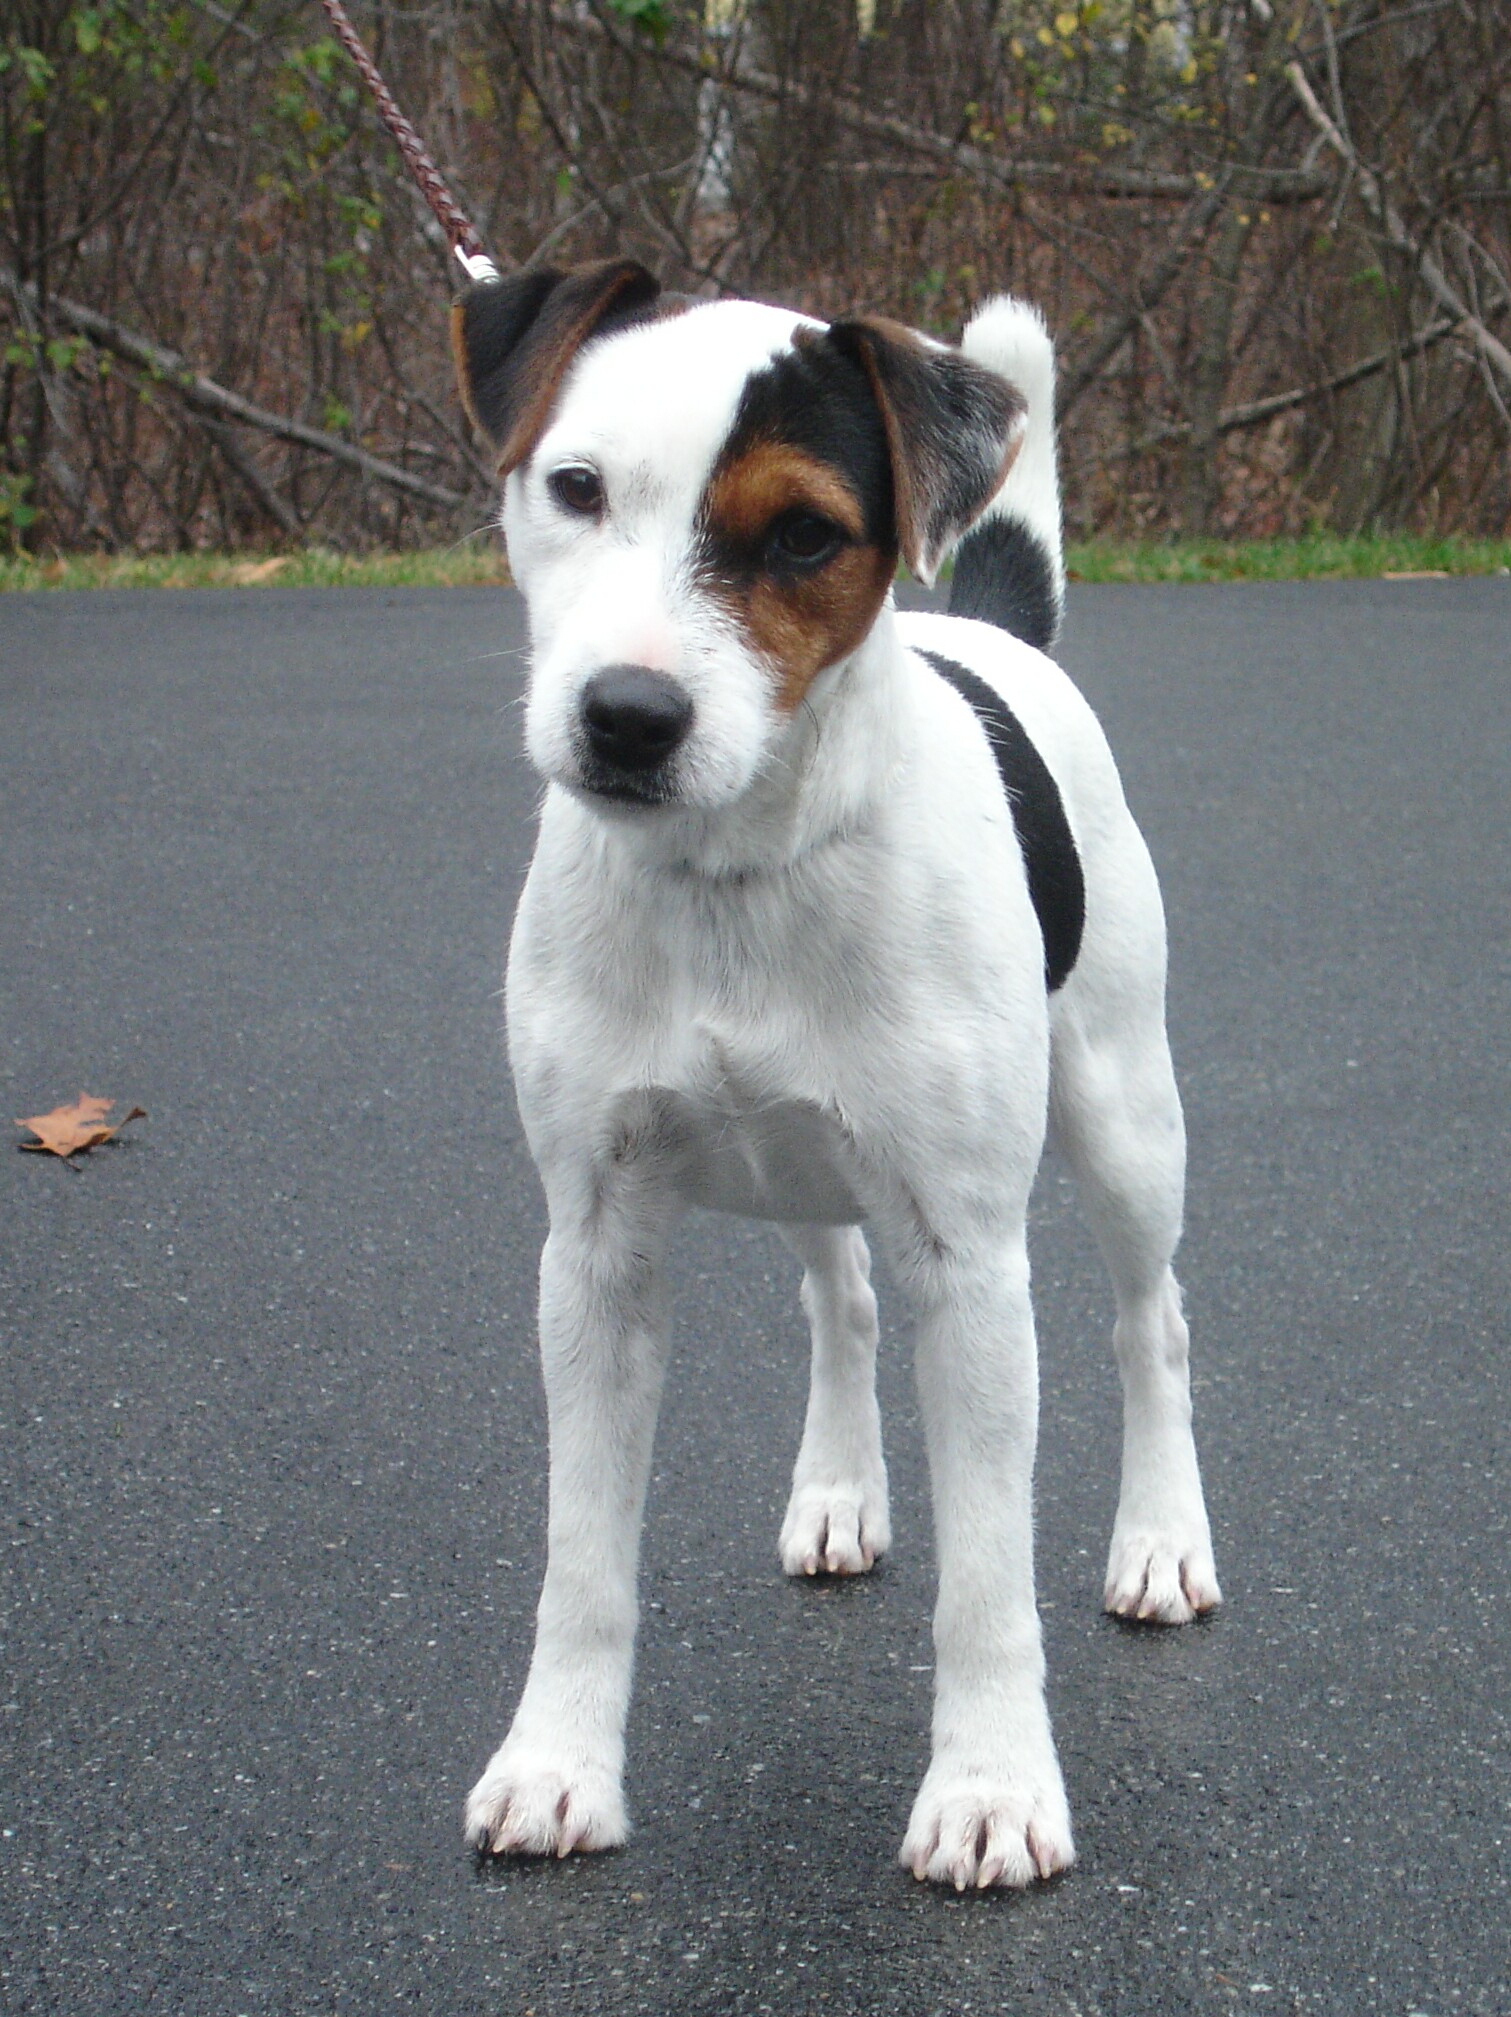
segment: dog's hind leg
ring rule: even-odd
[[[877,1309],[869,1278],[869,1253],[859,1227],[783,1226],[783,1238],[804,1267],[801,1297],[812,1337],[811,1382],[804,1430],[779,1545],[782,1564],[788,1575],[827,1573],[850,1575],[869,1570],[890,1544],[887,1482],[875,1385]]]
[[[1091,984],[1061,1005],[1053,1035],[1050,1113],[1057,1138],[1070,1160],[1089,1219],[1113,1281],[1117,1311],[1113,1342],[1124,1395],[1124,1433],[1120,1495],[1109,1556],[1104,1599],[1108,1611],[1152,1623],[1181,1624],[1221,1602],[1191,1423],[1187,1330],[1172,1261],[1182,1225],[1185,1150],[1184,1125],[1163,1023],[1162,986],[1148,967],[1133,975],[1076,976]]]

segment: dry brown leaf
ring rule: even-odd
[[[105,1125],[105,1117],[117,1103],[114,1099],[94,1097],[82,1092],[72,1104],[60,1106],[45,1114],[17,1119],[15,1124],[31,1131],[39,1139],[19,1143],[20,1148],[37,1152],[48,1152],[64,1158],[83,1153],[113,1138],[133,1119],[147,1117],[144,1109],[135,1105],[114,1125]]]
[[[229,571],[229,578],[233,585],[241,586],[258,585],[270,580],[289,565],[289,556],[278,556],[258,562],[250,561],[236,563]]]

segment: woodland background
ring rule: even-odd
[[[826,313],[863,305],[952,336],[979,295],[1007,286],[1039,300],[1060,343],[1065,507],[1074,533],[1243,537],[1331,529],[1503,534],[1511,517],[1511,0],[644,0],[351,0],[357,27],[501,266],[632,252],[684,290],[751,294]],[[4,0],[0,43],[0,553],[319,544],[349,550],[438,543],[482,525],[490,508],[489,471],[452,392],[444,310],[456,277],[443,240],[314,0]]]

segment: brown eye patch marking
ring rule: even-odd
[[[786,713],[797,709],[815,675],[856,649],[873,623],[895,572],[896,547],[868,539],[865,506],[840,470],[800,448],[778,441],[758,441],[718,467],[708,487],[701,513],[706,572],[714,595],[730,610],[757,653],[778,675],[777,706]],[[810,559],[797,559],[782,551],[781,528],[799,515],[824,522],[833,529],[833,544]]]
[[[712,478],[705,499],[705,520],[721,537],[755,547],[763,544],[774,521],[786,510],[802,509],[830,520],[852,540],[864,539],[865,525],[861,504],[838,470],[797,446],[772,441],[754,443],[735,459],[721,464]]]

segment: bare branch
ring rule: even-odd
[[[660,62],[701,78],[715,78],[721,86],[821,114],[868,139],[924,155],[946,169],[1004,191],[1040,186],[1129,198],[1186,199],[1201,195],[1208,183],[1200,176],[1103,164],[1082,166],[1013,153],[999,156],[968,142],[955,140],[889,112],[876,111],[843,94],[789,75],[779,76],[759,68],[735,52],[721,65],[708,50],[667,45],[659,51]],[[1242,192],[1271,203],[1306,202],[1326,192],[1326,179],[1305,170],[1287,167],[1247,169],[1241,181]],[[559,7],[552,10],[553,20],[560,29],[598,35],[627,54],[634,46],[596,17]],[[495,13],[502,11],[501,0],[494,0]]]
[[[1200,238],[1227,201],[1228,185],[1225,178],[1188,207],[1153,271],[1141,280],[1136,280],[1127,307],[1109,321],[1073,372],[1066,379],[1056,401],[1062,417],[1077,403],[1136,330],[1144,317],[1163,299],[1189,257],[1194,243]]]
[[[230,427],[201,412],[197,417],[199,426],[215,446],[228,466],[258,506],[289,539],[297,541],[303,539],[303,527],[297,515],[277,494],[261,475],[250,458],[243,453]]]
[[[1328,145],[1348,167],[1366,210],[1389,243],[1411,261],[1434,300],[1464,329],[1488,363],[1511,386],[1511,353],[1472,312],[1432,256],[1413,236],[1378,178],[1362,161],[1357,152],[1318,100],[1298,60],[1291,60],[1285,71],[1301,107]]]
[[[55,295],[49,297],[50,312],[95,344],[150,374],[195,412],[240,423],[313,450],[372,479],[446,509],[457,509],[467,501],[465,495],[437,486],[330,433],[265,410],[198,373],[178,354],[144,338],[77,302]],[[13,291],[30,298],[32,291],[7,271],[0,278]]]
[[[1455,320],[1443,319],[1433,322],[1403,344],[1373,354],[1319,382],[1230,408],[1220,414],[1215,431],[1224,434],[1256,427],[1280,415],[1343,390],[1398,365],[1460,331],[1461,325]],[[1165,423],[1118,449],[1117,459],[1128,459],[1191,434],[1191,422]]]

